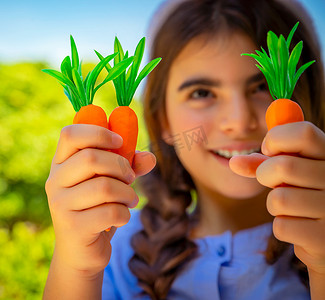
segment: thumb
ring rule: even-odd
[[[136,175],[136,177],[144,175],[148,173],[155,167],[156,163],[156,158],[154,154],[150,152],[146,151],[140,152],[141,151],[136,151],[133,161],[132,165],[132,169],[133,169]]]
[[[246,155],[242,155],[234,156],[230,159],[229,164],[230,169],[235,173],[242,176],[251,178],[255,178],[256,176],[256,171],[259,165],[263,162],[269,158],[269,157],[259,153],[251,153],[253,154]]]

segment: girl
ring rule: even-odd
[[[121,168],[121,157],[106,150],[121,147],[121,137],[103,128],[89,125],[74,125],[63,128],[46,187],[56,238],[55,249],[44,294],[44,299],[110,299],[288,299],[325,299],[325,263],[325,183],[324,84],[324,76],[318,43],[310,20],[298,3],[291,7],[274,0],[185,0],[168,2],[162,12],[163,18],[156,25],[152,42],[152,57],[163,57],[162,61],[149,77],[145,91],[144,112],[151,143],[150,152],[137,152],[132,168]],[[251,57],[240,57],[240,53],[252,53],[261,46],[265,49],[267,30],[286,36],[297,20],[301,22],[292,42],[305,41],[301,63],[316,59],[317,63],[308,68],[300,80],[293,97],[303,108],[307,121],[278,126],[268,132],[264,120],[265,111],[272,100],[265,81]],[[260,152],[271,157],[257,168],[256,178],[249,178],[239,156],[229,162],[231,156]],[[138,197],[129,185],[137,176],[148,201],[141,211],[128,212],[138,204]],[[115,229],[104,231],[109,226],[119,227],[113,239]]]

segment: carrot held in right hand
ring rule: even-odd
[[[296,71],[297,65],[301,55],[303,46],[302,40],[295,46],[290,54],[289,50],[292,38],[300,22],[297,22],[290,32],[286,41],[282,34],[278,38],[275,33],[269,31],[267,37],[267,41],[269,56],[262,47],[262,51],[255,50],[257,54],[241,54],[253,57],[259,64],[256,65],[264,75],[267,81],[271,95],[275,101],[270,104],[266,112],[265,118],[268,130],[276,126],[295,122],[304,121],[304,114],[299,104],[291,100],[293,92],[298,80],[302,74],[314,61],[307,62]],[[238,174],[249,177],[255,177],[256,170],[259,165],[269,157],[256,153],[252,155],[234,157],[230,161],[230,167]]]
[[[145,47],[145,38],[142,38],[139,42],[136,48],[133,61],[128,70],[124,70],[117,78],[113,79],[113,83],[115,87],[118,107],[113,110],[109,117],[108,129],[120,135],[123,139],[123,145],[118,149],[111,150],[116,153],[128,159],[131,166],[133,161],[137,142],[138,130],[138,122],[136,114],[129,106],[132,100],[137,88],[142,80],[157,66],[161,59],[162,58],[157,58],[149,62],[138,75],[143,56]],[[128,51],[124,52],[120,42],[116,36],[114,44],[114,51],[118,53],[118,55],[114,57],[114,65],[113,69],[108,62],[105,66],[109,73],[124,60],[128,59]],[[105,59],[101,54],[95,51],[101,62]]]

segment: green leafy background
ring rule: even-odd
[[[43,63],[19,63],[15,64],[0,64],[0,138],[1,142],[0,153],[0,299],[41,299],[54,245],[54,236],[44,187],[50,168],[51,161],[55,152],[61,129],[65,126],[71,124],[74,114],[72,106],[64,94],[63,89],[57,81],[40,70],[49,67]],[[112,84],[108,82],[96,95],[94,103],[103,107],[108,115],[117,106],[115,91]],[[148,147],[148,138],[144,128],[141,103],[135,99],[130,106],[136,111],[139,121],[139,137],[137,149],[145,151]],[[95,64],[87,63],[83,65],[83,72],[87,73]],[[140,208],[143,204],[143,198],[140,194]],[[99,80],[103,80],[106,73],[104,72]],[[133,188],[137,189],[136,182]]]

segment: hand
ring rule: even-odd
[[[309,271],[325,275],[325,249],[324,245],[325,237],[325,133],[309,122],[298,122],[275,127],[268,132],[262,145],[262,153],[267,156],[255,154],[254,161],[259,160],[261,164],[256,164],[256,173],[251,171],[247,173],[244,168],[250,161],[249,156],[237,156],[230,162],[230,166],[237,174],[251,176],[255,174],[256,178],[262,185],[272,188],[267,198],[267,210],[274,216],[273,231],[275,236],[280,240],[294,244],[295,255],[307,265]]]
[[[56,259],[73,269],[87,276],[93,276],[102,271],[109,262],[111,251],[110,241],[115,232],[113,228],[123,226],[128,222],[130,217],[129,208],[135,207],[139,200],[134,190],[130,185],[136,177],[148,173],[155,165],[155,156],[148,152],[136,153],[134,159],[133,170],[126,158],[106,150],[120,148],[122,144],[122,138],[107,129],[93,125],[85,125],[77,124],[63,128],[55,155],[52,162],[50,174],[46,184],[46,190],[56,238],[54,255]],[[114,225],[111,231],[105,233],[105,229]],[[119,139],[113,140],[115,134]]]

